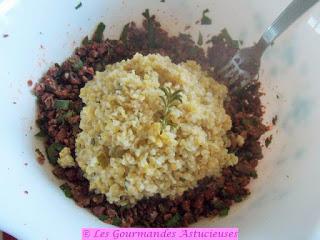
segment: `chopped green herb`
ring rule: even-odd
[[[198,52],[199,48],[198,49],[195,45],[193,48],[192,46],[189,50],[189,54],[194,57],[196,57],[196,56]]]
[[[147,23],[147,32],[149,47],[151,48],[155,48],[156,45],[155,40],[155,33],[154,24],[150,15],[149,10],[150,9],[146,9],[142,14],[146,19]]]
[[[265,139],[265,146],[268,148],[272,141],[273,135],[271,135]]]
[[[88,45],[90,42],[89,37],[87,36],[83,38],[85,39],[82,40],[82,45]]]
[[[199,33],[198,40],[197,44],[201,46],[203,43],[203,37],[200,31]]]
[[[99,219],[100,220],[104,222],[105,221],[108,219],[108,216],[104,214],[103,214],[98,217]]]
[[[275,125],[276,125],[276,124],[278,120],[278,116],[276,114],[272,119],[272,124]]]
[[[112,225],[119,226],[122,224],[122,220],[117,216],[115,217],[114,217],[112,221]]]
[[[68,109],[70,104],[70,100],[55,100],[55,102],[54,107],[59,110],[66,110]]]
[[[160,87],[160,91],[161,90],[164,92],[165,96],[160,96],[164,106],[164,108],[162,111],[162,116],[160,120],[161,125],[162,127],[162,131],[168,125],[174,126],[173,125],[173,124],[169,122],[168,117],[172,107],[176,106],[178,102],[182,103],[182,96],[181,94],[182,90],[177,90],[174,92],[173,93],[169,87]]]
[[[225,208],[219,211],[219,216],[224,217],[222,216],[227,216],[229,212],[229,208]]]
[[[222,30],[219,36],[229,45],[232,47],[237,48],[239,48],[239,41],[235,40],[232,39],[226,28],[222,29]]]
[[[120,209],[120,211],[123,211],[131,208],[130,207],[129,205],[124,205],[126,206],[121,206]]]
[[[58,159],[59,153],[63,148],[64,146],[62,144],[58,143],[52,143],[46,150],[46,151],[48,158],[49,162],[54,165],[56,164]]]
[[[124,27],[120,36],[120,40],[124,43],[126,44],[127,43],[128,31],[130,23],[127,23]]]
[[[167,221],[165,225],[168,227],[174,227],[179,225],[181,219],[181,215],[180,217],[179,213],[176,213],[171,219]]]
[[[65,183],[61,185],[60,188],[64,193],[66,197],[71,198],[72,196],[71,189],[67,183]]]
[[[77,57],[74,57],[70,59],[70,61],[72,64],[72,66],[73,70],[78,71],[82,68],[83,68],[84,64],[81,59]]]
[[[234,201],[236,202],[240,202],[244,199],[240,196],[238,195],[234,197]]]
[[[183,33],[179,33],[179,38],[183,39],[184,40],[191,40],[191,35],[189,34]]]
[[[256,118],[245,118],[241,119],[242,124],[246,126],[257,126],[259,122],[258,121]]]
[[[76,6],[75,7],[76,10],[80,8],[82,6],[82,2],[78,2],[80,3]]]
[[[213,204],[214,208],[219,209],[217,210],[221,210],[225,208],[226,207],[224,203],[223,202],[218,200],[219,201],[214,201]]]
[[[222,189],[221,194],[223,197],[228,197],[229,194],[227,193],[225,189]]]
[[[205,9],[202,14],[201,23],[201,25],[209,25],[213,22],[212,21],[208,16],[205,15],[209,12],[209,9]]]
[[[255,179],[259,176],[257,175],[256,171],[252,171],[252,173],[251,171],[249,175]]]
[[[66,120],[76,114],[75,113],[75,112],[71,110],[68,111],[64,113],[58,117],[57,118],[57,122],[60,123],[64,124]]]
[[[101,22],[100,22],[97,27],[96,30],[93,35],[92,40],[97,42],[101,42],[103,39],[103,33],[105,29],[105,24]]]
[[[41,137],[46,137],[47,135],[47,133],[41,129],[40,130],[40,131],[33,136],[38,137],[40,138]]]

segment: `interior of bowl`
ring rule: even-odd
[[[226,27],[233,37],[244,41],[244,46],[248,46],[258,40],[263,31],[289,2],[289,0],[263,2],[248,0],[185,1],[181,0],[172,1],[114,0],[105,1],[93,0],[82,1],[82,6],[76,10],[77,1],[17,1],[3,0],[0,4],[0,34],[8,34],[8,37],[0,37],[0,65],[2,69],[0,77],[2,81],[0,106],[3,112],[0,126],[2,150],[0,154],[2,163],[0,170],[0,187],[4,190],[0,200],[0,228],[20,238],[27,239],[78,239],[81,227],[104,227],[108,226],[64,196],[47,164],[44,168],[37,163],[34,150],[43,146],[33,137],[37,130],[34,123],[35,115],[35,99],[26,83],[30,78],[35,83],[54,62],[61,62],[70,55],[85,35],[92,33],[98,22],[103,21],[107,26],[105,34],[107,38],[118,38],[124,24],[130,21],[142,22],[142,13],[147,7],[159,20],[163,27],[172,35],[181,32],[190,33],[196,41],[200,30],[205,40]],[[320,6],[316,6],[287,31],[263,57],[260,78],[263,87],[265,111],[265,121],[269,126],[272,118],[277,115],[278,123],[267,135],[273,134],[273,140],[268,149],[264,149],[264,157],[258,165],[258,179],[252,181],[250,188],[252,193],[247,200],[234,206],[226,218],[202,219],[194,226],[235,226],[240,228],[240,236],[244,239],[299,239],[319,238],[319,209],[320,191],[316,190],[315,183],[320,180],[318,172],[320,168],[320,151],[317,147],[319,140],[315,133],[319,131],[320,109],[317,94],[320,84],[317,80],[320,70],[317,65],[319,61]],[[205,26],[194,23],[201,18],[203,10],[208,8],[213,25]],[[186,31],[183,29],[188,25],[192,27]]]

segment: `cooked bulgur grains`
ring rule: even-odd
[[[247,186],[251,178],[257,178],[255,167],[262,156],[259,138],[267,129],[262,123],[263,112],[260,100],[259,82],[255,82],[246,89],[229,95],[224,103],[227,114],[231,115],[232,123],[231,129],[227,134],[230,140],[229,153],[237,155],[238,161],[236,165],[223,168],[221,177],[206,177],[198,181],[198,185],[174,199],[157,195],[139,200],[134,206],[121,207],[109,202],[104,195],[90,191],[88,182],[78,164],[73,167],[67,166],[71,161],[62,168],[57,163],[60,151],[65,148],[62,153],[70,150],[72,158],[76,160],[75,151],[75,141],[77,134],[81,132],[79,127],[80,119],[80,113],[83,107],[82,101],[79,96],[81,88],[92,79],[96,71],[104,71],[106,65],[132,58],[138,52],[144,55],[155,53],[170,57],[174,63],[181,63],[190,60],[194,60],[214,78],[214,73],[210,72],[210,66],[217,67],[222,65],[230,59],[237,49],[236,41],[231,41],[225,30],[219,35],[212,38],[207,56],[202,49],[196,46],[189,36],[185,35],[169,37],[166,31],[160,28],[160,24],[145,11],[144,15],[146,19],[142,29],[136,27],[134,23],[130,23],[125,27],[120,40],[103,40],[101,32],[104,25],[100,25],[92,40],[85,39],[82,46],[76,49],[75,54],[61,65],[56,64],[49,70],[35,87],[39,109],[37,121],[42,132],[47,136],[46,143],[48,158],[54,166],[53,173],[59,178],[65,180],[63,189],[67,189],[69,194],[80,206],[88,208],[103,221],[117,225],[126,226],[169,227],[184,226],[196,221],[201,217],[220,215],[225,215],[232,204],[245,198],[249,193]]]
[[[85,105],[81,112],[80,127],[81,131],[76,138],[76,160],[90,184],[90,190],[105,194],[109,202],[120,205],[135,204],[138,200],[158,194],[162,197],[168,197],[173,198],[180,195],[185,191],[196,186],[198,181],[206,177],[219,176],[223,167],[231,166],[237,163],[237,157],[232,153],[228,153],[227,147],[231,144],[226,132],[231,129],[231,117],[225,113],[223,104],[227,94],[227,88],[213,80],[193,61],[177,64],[172,63],[169,58],[156,54],[146,55],[136,54],[132,59],[107,66],[105,72],[97,72],[93,80],[87,83],[80,91],[80,97]],[[69,155],[61,154],[58,163],[63,167],[71,167],[74,162],[69,150]],[[170,108],[165,117],[162,109],[166,106]],[[61,153],[67,152],[65,147]]]

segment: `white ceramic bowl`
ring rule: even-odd
[[[156,15],[163,25],[172,35],[182,31],[186,25],[191,25],[190,31],[196,40],[200,30],[204,36],[217,33],[225,26],[233,37],[244,39],[244,45],[249,45],[258,39],[263,30],[279,13],[288,4],[290,0],[272,0],[268,1],[252,0],[197,0],[167,0],[163,3],[158,0],[82,0],[82,7],[76,10],[77,1],[54,0],[30,1],[12,0],[0,0],[0,76],[1,84],[0,107],[2,114],[0,121],[0,190],[0,229],[7,231],[20,239],[79,239],[81,227],[106,226],[87,211],[76,206],[73,201],[66,198],[57,186],[57,182],[51,173],[48,165],[45,169],[36,162],[34,150],[36,146],[41,144],[34,139],[33,135],[37,131],[34,125],[35,107],[35,99],[27,85],[27,80],[31,79],[35,82],[53,63],[62,61],[69,56],[85,35],[92,33],[97,23],[102,20],[107,26],[106,33],[109,38],[118,37],[123,25],[129,21],[134,20],[140,23],[142,19],[141,13],[147,8]],[[320,239],[320,191],[317,184],[320,183],[320,150],[319,145],[320,99],[319,95],[320,85],[320,45],[320,4],[318,4],[285,33],[264,56],[260,76],[266,94],[263,98],[266,108],[266,122],[270,123],[271,118],[277,113],[279,120],[277,125],[272,131],[273,141],[269,149],[264,151],[265,156],[258,166],[259,178],[251,183],[252,194],[247,200],[233,207],[228,217],[202,220],[195,226],[239,226],[241,239]],[[209,14],[214,23],[209,26],[196,25],[195,22],[200,19],[202,11],[207,8],[211,9]],[[2,34],[10,34],[5,39]]]

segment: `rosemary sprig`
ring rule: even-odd
[[[160,91],[161,89],[163,91],[165,95],[160,97],[164,106],[164,108],[162,111],[162,115],[160,119],[161,126],[163,131],[167,125],[169,125],[173,126],[174,124],[169,121],[168,117],[172,107],[176,106],[178,103],[178,102],[182,103],[182,96],[181,94],[182,90],[177,90],[173,92],[172,91],[169,87],[160,87]]]

